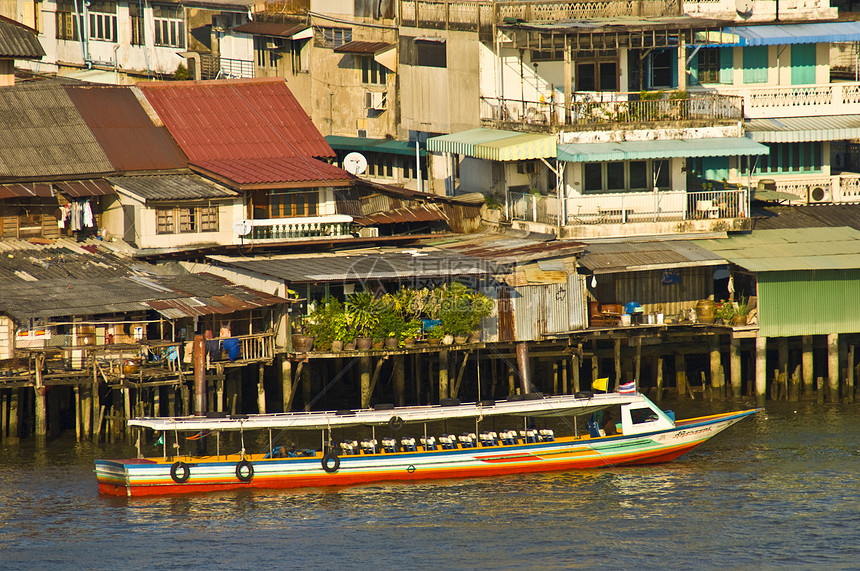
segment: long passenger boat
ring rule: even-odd
[[[138,445],[138,458],[94,461],[100,493],[124,496],[140,496],[255,488],[282,488],[353,485],[374,482],[474,477],[648,464],[672,461],[737,422],[756,413],[760,408],[675,421],[673,413],[663,411],[645,396],[636,392],[629,394],[525,395],[517,399],[471,403],[447,402],[442,405],[396,407],[384,406],[373,409],[282,413],[233,416],[217,415],[131,419],[129,426],[161,432],[162,455],[144,458]],[[272,444],[272,430],[322,431],[319,450],[294,450]],[[617,434],[608,434],[590,422],[580,434],[575,418],[612,407],[620,419]],[[428,435],[428,422],[474,419],[476,429],[459,435]],[[534,419],[560,416],[572,420],[572,436],[557,437],[552,430],[534,428]],[[269,449],[252,454],[245,450],[245,431],[269,430]],[[497,432],[480,428],[486,419],[499,416],[520,417],[521,428]],[[217,450],[199,456],[181,452],[183,440],[206,438]],[[333,443],[331,431],[371,426],[370,437]],[[240,450],[222,454],[220,434],[229,431],[240,433]],[[410,428],[420,433],[403,436]]]

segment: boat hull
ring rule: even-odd
[[[445,450],[340,456],[336,461],[329,459],[327,472],[324,468],[322,455],[300,458],[251,458],[252,473],[238,457],[158,459],[96,460],[96,473],[100,493],[124,496],[139,496],[205,492],[252,488],[267,489],[355,485],[385,481],[409,481],[490,476],[540,472],[602,468],[667,462],[675,459],[756,411],[750,410],[677,422],[674,429],[628,436],[622,435],[597,438],[564,438],[550,442]]]

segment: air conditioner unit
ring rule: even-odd
[[[358,233],[360,238],[368,238],[379,237],[379,231],[378,227],[364,227],[360,228]]]
[[[369,109],[381,111],[387,109],[387,92],[366,92],[366,108]]]
[[[808,191],[808,203],[814,203],[831,202],[831,193],[829,187],[816,185],[809,188]]]

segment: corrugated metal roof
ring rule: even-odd
[[[260,79],[141,83],[137,84],[191,162],[245,159],[261,160],[275,158],[303,156],[316,157],[333,157],[334,153],[290,91],[283,78],[264,78]]]
[[[46,83],[12,85],[0,89],[0,115],[3,119],[3,127],[0,131],[0,177],[17,177],[91,175],[113,172],[114,168],[71,100],[62,86]]]
[[[425,243],[429,245],[447,250],[501,264],[513,264],[549,258],[575,256],[583,251],[584,243],[565,240],[557,240],[545,235],[532,235],[513,233],[500,234],[487,232],[482,234],[477,234],[430,240]]]
[[[18,59],[38,59],[45,55],[45,52],[39,41],[37,36],[38,32],[35,30],[4,16],[0,16],[0,57]]]
[[[720,138],[682,139],[643,141],[628,141],[609,143],[583,143],[558,145],[558,160],[572,162],[590,162],[669,158],[738,156],[747,155],[768,155],[770,150],[766,146],[741,137],[722,137]]]
[[[842,205],[779,206],[753,207],[751,216],[754,220],[754,230],[824,227],[835,227],[844,226],[860,230],[860,204],[846,204]]]
[[[526,160],[540,158],[556,158],[556,136],[551,134],[537,134],[482,128],[477,128],[461,132],[431,138],[427,139],[427,147],[429,151],[454,153],[487,160],[504,161]]]
[[[109,182],[103,179],[92,179],[90,180],[84,180],[57,182],[54,183],[58,190],[67,196],[75,198],[117,194]]]
[[[248,22],[232,28],[233,32],[270,36],[276,37],[289,38],[295,34],[308,28],[306,24],[283,23],[273,22]]]
[[[75,240],[62,238],[54,241],[38,240],[6,239],[0,240],[0,291],[6,291],[20,285],[19,279],[26,275],[28,280],[77,279],[89,279],[127,275],[132,271],[131,261],[127,258],[123,258],[105,247],[106,243],[96,240],[80,243]]]
[[[467,276],[478,277],[494,275],[500,272],[508,273],[492,262],[451,252],[425,248],[423,249],[355,250],[330,254],[287,255],[268,257],[246,258],[219,256],[209,256],[218,263],[281,279],[290,284],[314,283],[362,283],[368,280],[396,281]]]
[[[357,41],[353,41],[344,44],[332,50],[337,53],[348,53],[371,54],[390,48],[393,44],[383,42]]]
[[[785,25],[771,25],[732,27],[726,29],[724,33],[733,34],[737,39],[736,45],[747,46],[756,46],[845,42],[854,42],[860,40],[860,22],[841,22],[797,23],[793,22]]]
[[[142,198],[147,202],[153,201],[209,199],[236,197],[238,193],[193,174],[153,175],[114,177],[109,178],[111,183]]]
[[[416,143],[411,141],[406,141],[387,139],[379,139],[363,137],[358,137],[336,136],[330,135],[325,137],[326,140],[333,149],[344,151],[376,152],[402,155],[415,157],[416,153]],[[419,146],[419,151],[420,156],[426,156],[426,150]]]
[[[860,269],[860,230],[846,227],[829,228],[799,228],[788,230],[760,230],[748,235],[738,235],[724,239],[698,240],[694,242],[737,265],[750,271],[757,272],[801,270]]]
[[[0,184],[0,199],[5,198],[36,197],[52,197],[53,193],[50,183],[11,183],[7,184]]]
[[[352,181],[355,177],[343,169],[310,157],[281,157],[263,160],[255,159],[233,159],[202,161],[194,161],[191,166],[196,170],[213,175],[239,186],[268,184],[277,185],[287,183],[304,183],[314,186],[341,186]]]
[[[437,205],[430,203],[398,208],[392,210],[375,213],[356,219],[355,222],[365,225],[376,225],[402,223],[448,221],[446,216]]]
[[[595,274],[601,274],[634,271],[642,271],[688,267],[723,265],[727,264],[725,259],[702,247],[687,241],[661,241],[655,242],[598,243],[586,245],[585,250],[579,261],[584,268]]]
[[[74,86],[68,85],[64,88],[88,126],[116,169],[122,171],[169,170],[185,168],[188,164],[185,156],[165,127],[155,125],[129,87],[107,86]]]
[[[745,121],[745,128],[748,137],[755,141],[763,143],[805,142],[812,141],[825,141],[860,138],[860,116],[854,115],[840,115],[838,116],[824,116],[794,117],[774,119],[754,119]]]

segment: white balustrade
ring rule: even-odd
[[[247,242],[271,242],[289,240],[316,239],[324,238],[331,239],[348,239],[353,237],[350,231],[352,217],[347,215],[330,215],[328,216],[246,220],[251,230],[248,234],[239,238]]]
[[[856,104],[860,102],[860,83],[848,82],[842,83],[794,86],[746,87],[712,86],[721,94],[742,96],[744,101],[743,109],[745,118],[765,118],[796,117],[856,114]]]

